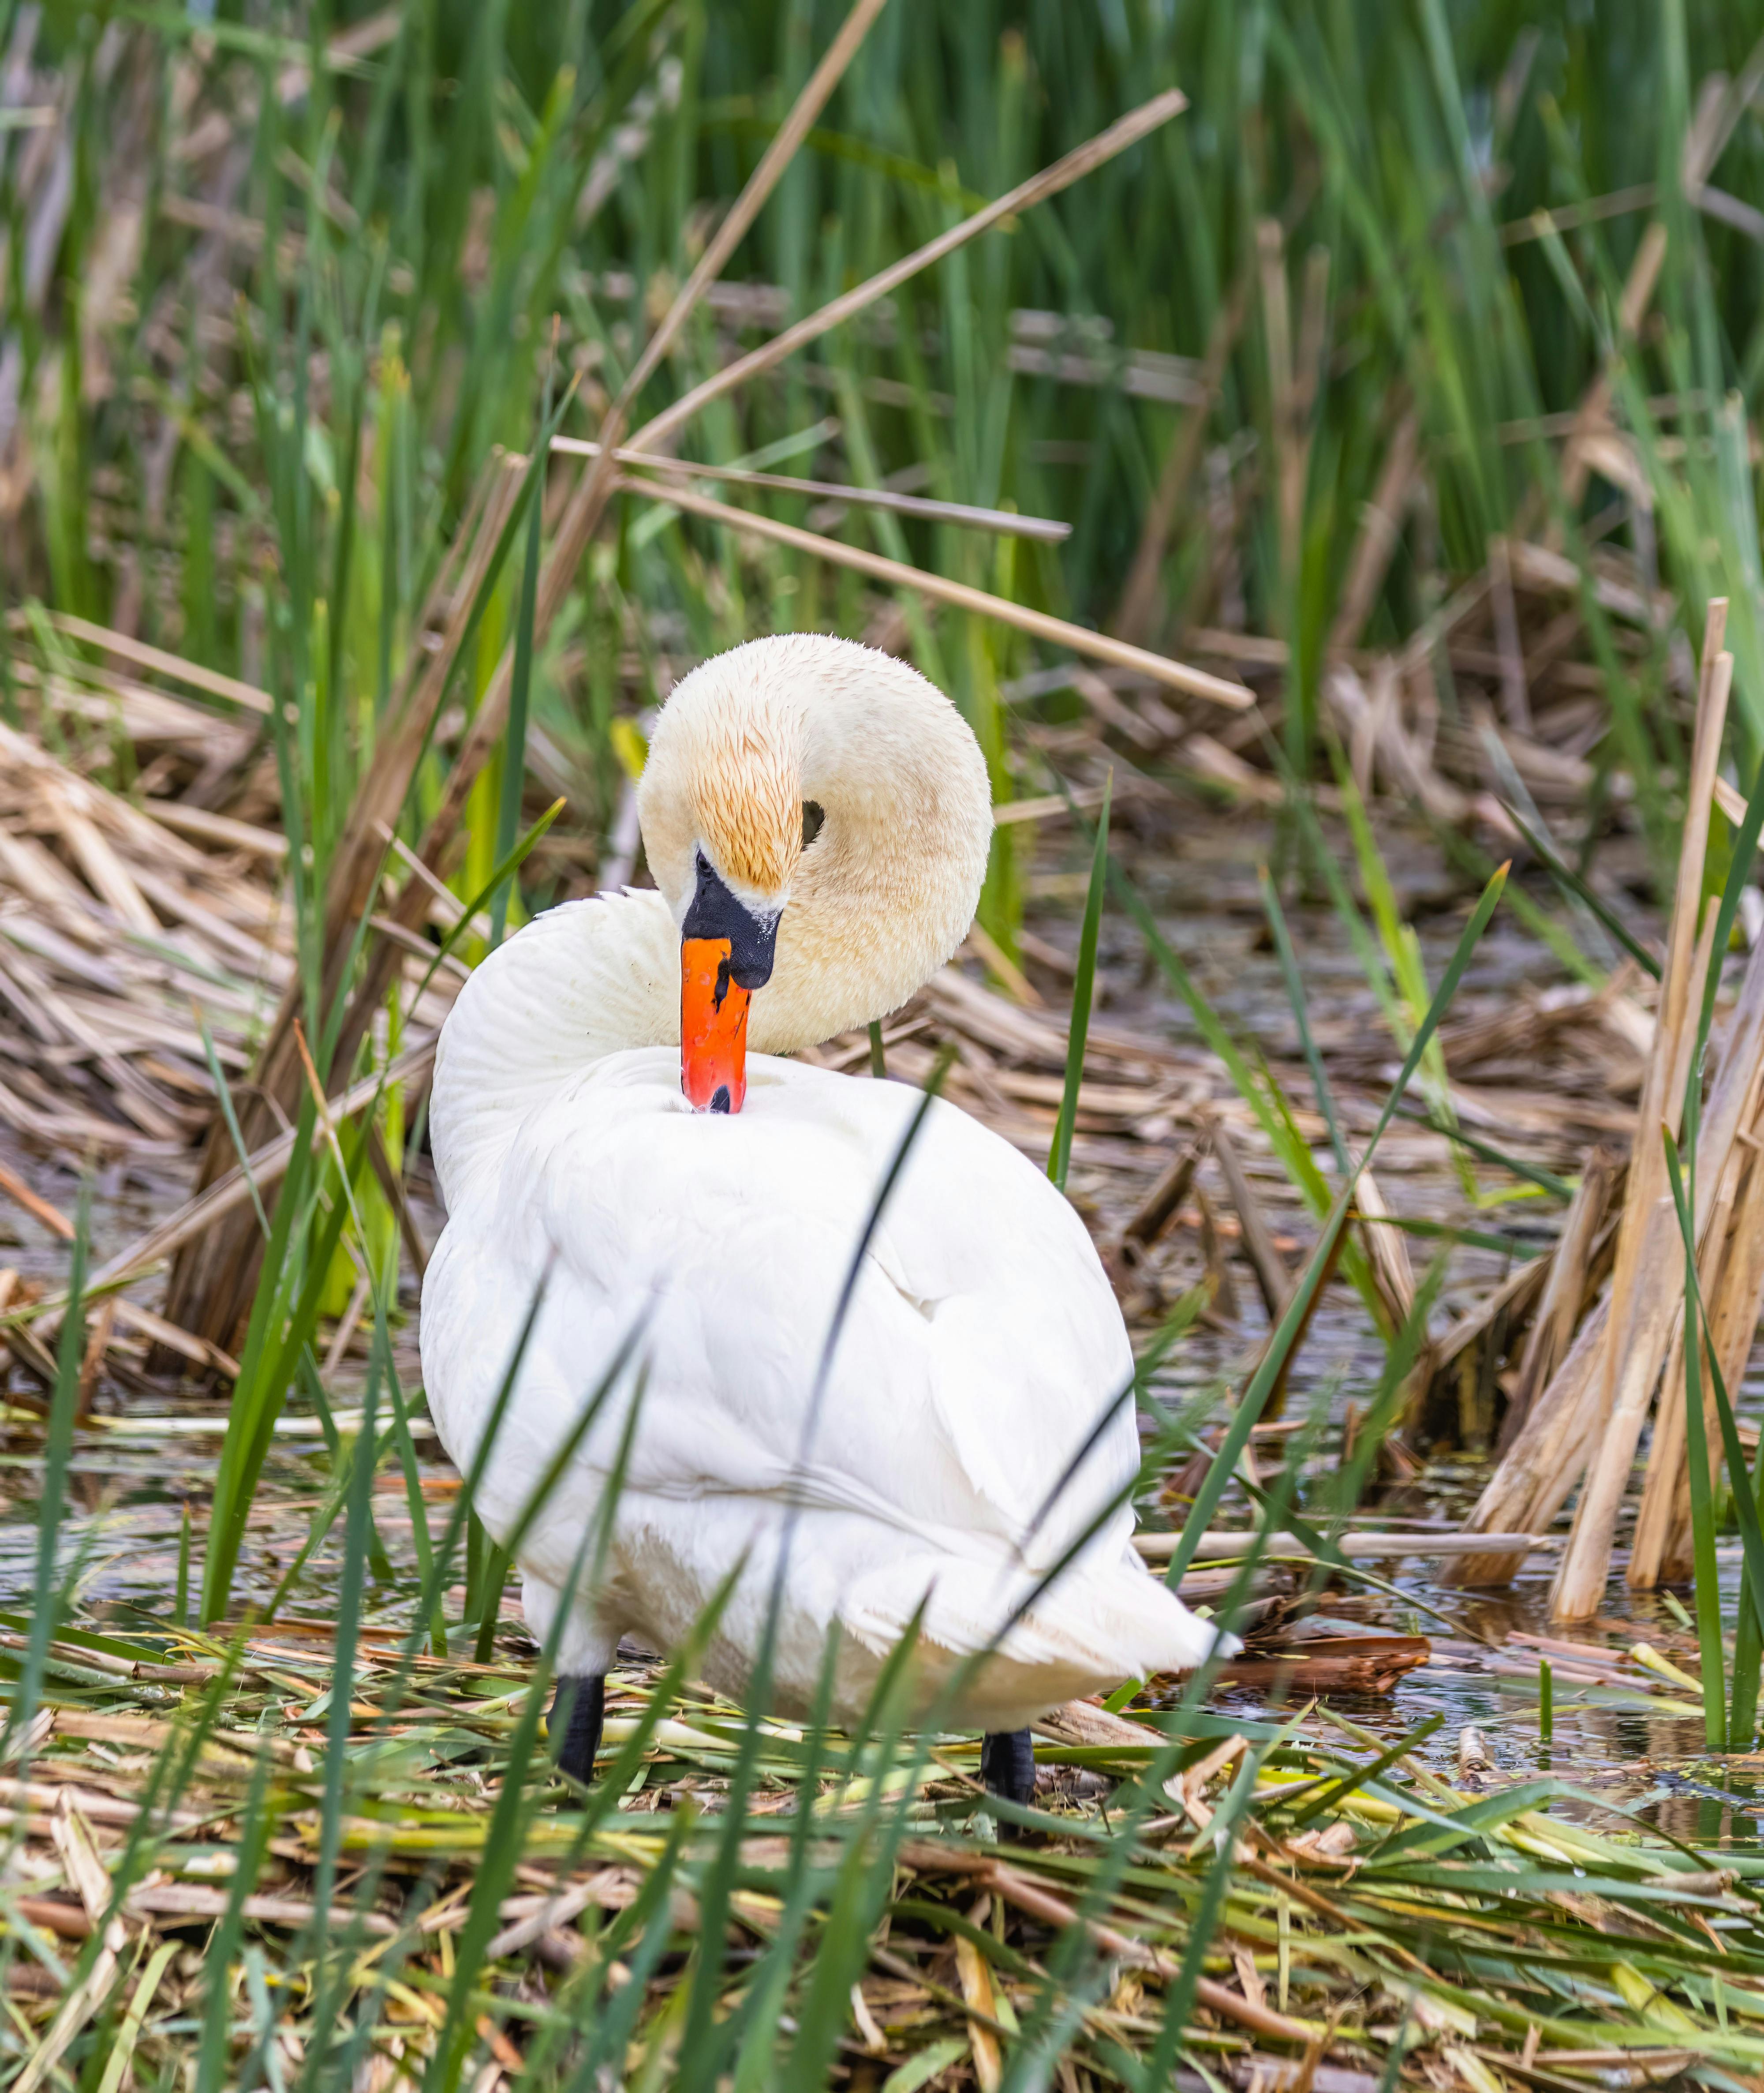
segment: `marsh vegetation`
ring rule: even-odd
[[[802,0],[146,5],[0,0],[0,2072],[13,2088],[978,2087],[1503,2088],[1754,2082],[1764,2068],[1764,1927],[1754,1799],[1764,1549],[1751,1354],[1764,1283],[1763,570],[1756,505],[1764,343],[1764,13],[1753,6],[1404,6]],[[1243,1658],[1050,1715],[1031,1807],[984,1794],[975,1738],[907,1728],[894,1673],[861,1725],[759,1720],[698,1683],[696,1653],[621,1652],[594,1786],[556,1778],[542,1646],[426,1414],[413,1318],[439,1212],[426,1128],[435,1039],[469,969],[540,910],[645,877],[633,796],[656,707],[693,662],[763,632],[833,630],[910,659],[960,705],[987,759],[997,829],[976,926],[954,961],[884,1025],[812,1050],[854,1079],[932,1083],[1050,1169],[1096,1236],[1135,1339],[1148,1563],[1250,1636]]]

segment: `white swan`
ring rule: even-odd
[[[1027,1724],[1066,1698],[1203,1658],[1215,1636],[1137,1562],[1125,1501],[1019,1618],[1011,1616],[1137,1471],[1129,1339],[1094,1248],[1067,1201],[1013,1147],[945,1101],[932,1103],[864,1258],[812,1434],[804,1441],[818,1365],[859,1237],[921,1094],[776,1057],[895,1009],[949,956],[971,922],[992,834],[988,775],[973,735],[950,702],[909,666],[844,640],[799,635],[759,640],[701,665],[660,712],[638,796],[647,859],[659,889],[566,904],[537,918],[476,969],[440,1038],[430,1124],[448,1219],[423,1286],[421,1354],[432,1417],[462,1470],[475,1454],[542,1274],[547,1289],[476,1502],[492,1535],[508,1536],[617,1348],[646,1312],[641,1406],[599,1583],[569,1600],[558,1662],[572,1710],[561,1762],[586,1779],[599,1734],[603,1680],[623,1632],[676,1646],[737,1563],[746,1563],[702,1670],[736,1696],[749,1681],[775,1583],[781,1590],[773,1692],[786,1711],[808,1707],[836,1624],[835,1714],[852,1717],[923,1602],[922,1707],[970,1655],[1000,1639],[948,1719],[985,1731],[988,1782],[1022,1800],[1034,1779]],[[543,1636],[556,1618],[618,1450],[630,1396],[622,1393],[589,1431],[518,1549],[528,1622]],[[789,1503],[797,1507],[782,1576],[776,1554]]]

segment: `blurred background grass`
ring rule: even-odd
[[[1388,644],[1419,628],[1502,533],[1550,534],[1591,574],[1601,545],[1621,545],[1677,593],[1693,635],[1710,593],[1730,594],[1747,774],[1764,724],[1751,421],[1764,368],[1764,147],[1745,70],[1764,19],[1757,6],[1034,4],[895,2],[884,11],[776,194],[640,404],[651,413],[705,372],[1087,137],[1160,86],[1181,85],[1191,110],[1105,168],[700,417],[682,436],[686,453],[1069,520],[1061,548],[784,495],[765,506],[1018,600],[1180,652],[1199,630],[1260,635],[1291,649],[1273,711],[1294,767],[1316,766],[1319,677],[1330,644]],[[97,620],[272,689],[297,713],[285,808],[322,877],[422,602],[491,447],[531,442],[555,330],[560,375],[581,378],[564,430],[591,436],[604,405],[838,23],[837,6],[636,4],[87,7],[1,0],[0,544],[6,595]],[[1023,639],[979,619],[880,607],[853,575],[628,500],[591,552],[537,662],[530,716],[591,840],[541,858],[554,883],[606,852],[640,717],[685,662],[759,631],[798,626],[866,633],[910,651],[970,713],[1006,797],[1020,760],[999,717],[999,691],[1037,665]],[[1671,823],[1657,778],[1684,760],[1664,639],[1638,659],[1611,653],[1611,756],[1632,773],[1659,845]],[[1626,440],[1615,475],[1560,469],[1562,427],[1604,372]],[[469,711],[512,625],[519,565],[510,563],[456,693]],[[467,886],[488,870],[499,787],[494,765],[477,786]],[[1001,849],[984,918],[1009,949],[1017,913],[1010,852]],[[1366,511],[1384,488],[1395,546],[1368,574]],[[445,743],[432,754],[418,801],[435,800]]]

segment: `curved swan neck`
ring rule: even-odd
[[[759,1053],[791,1052],[896,1009],[942,964],[967,932],[984,875],[992,827],[987,772],[972,734],[949,701],[908,665],[841,639],[792,635],[752,643],[704,664],[681,682],[662,712],[638,795],[649,863],[661,892],[630,891],[547,911],[490,956],[466,982],[439,1041],[430,1124],[442,1190],[451,1208],[478,1172],[494,1169],[523,1120],[607,1054],[680,1042],[682,927],[703,848],[737,897],[780,912],[772,975],[751,999],[747,1044]],[[804,801],[824,811],[812,843],[802,845]]]
[[[528,1115],[553,1101],[599,1060],[632,1047],[678,1044],[679,1033],[679,938],[675,924],[658,894],[633,890],[565,904],[541,914],[478,964],[464,986],[438,1041],[430,1116],[431,1146],[444,1200],[452,1211],[478,1171],[494,1169]]]

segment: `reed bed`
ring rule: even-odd
[[[48,1706],[0,1795],[13,1840],[6,1979],[15,2021],[38,2030],[28,2083],[85,2055],[155,2083],[179,2056],[233,2056],[317,2083],[456,2082],[469,2051],[472,2082],[693,2082],[724,2073],[757,2085],[1221,2083],[1369,2093],[1403,2067],[1440,2085],[1649,2083],[1693,2070],[1755,2076],[1764,2042],[1757,1857],[1699,1852],[1648,1835],[1606,1810],[1597,1831],[1564,1818],[1574,1785],[1547,1774],[1442,1778],[1338,1718],[1304,1726],[1200,1714],[1049,1723],[1039,1746],[1046,1792],[1002,1843],[978,1795],[973,1739],[927,1739],[919,1748],[774,1726],[744,1752],[741,1712],[640,1668],[614,1675],[599,1805],[548,1783],[526,1658],[409,1658],[378,1627],[340,1666],[331,1633],[288,1627],[144,1636],[65,1629],[47,1653]]]
[[[1764,1627],[1764,1464],[1744,1379],[1763,1298],[1763,622],[1757,503],[1764,20],[1756,7],[1546,10],[1024,6],[335,5],[75,10],[0,0],[0,1439],[17,1610],[0,1619],[0,2064],[11,2087],[720,2087],[1239,2088],[1254,2093],[1753,2082],[1764,2071],[1753,1753]],[[552,1772],[540,1648],[422,1409],[413,1316],[439,1214],[423,1132],[434,1040],[470,966],[538,908],[644,877],[633,793],[655,708],[693,661],[762,630],[833,629],[912,658],[963,708],[990,769],[998,831],[970,942],[905,1009],[809,1058],[947,1092],[1046,1168],[1088,1221],[1136,1339],[1146,1563],[1249,1636],[1230,1665],[1051,1714],[1031,1809],[982,1793],[975,1740],[904,1726],[908,1649],[859,1732],[732,1708],[694,1680],[694,1653],[622,1653],[594,1786]],[[1481,1592],[1547,1578],[1554,1620],[1483,1612]],[[1608,1722],[1617,1768],[1563,1740]]]

